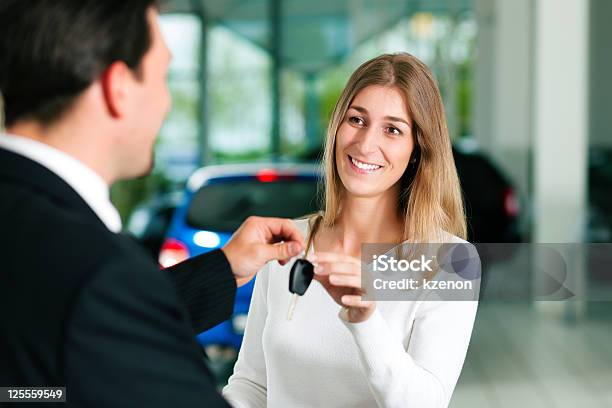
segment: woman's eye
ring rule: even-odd
[[[398,128],[392,127],[387,127],[387,132],[393,135],[401,135],[402,133]]]
[[[364,125],[364,121],[362,118],[353,116],[354,117],[349,117],[349,122],[353,124],[361,126]]]

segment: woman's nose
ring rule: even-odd
[[[372,127],[368,127],[359,132],[358,139],[358,145],[362,154],[365,154],[377,151],[378,149],[379,135],[378,129]]]

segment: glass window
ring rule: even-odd
[[[257,178],[252,179],[218,183],[207,185],[201,188],[194,196],[188,210],[188,223],[196,228],[215,231],[234,232],[246,218],[251,215],[281,217],[286,218],[297,218],[316,211],[317,207],[316,195],[317,191],[317,183],[315,178],[309,179],[280,180],[273,182],[261,182]]]

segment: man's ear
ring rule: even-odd
[[[100,78],[103,93],[107,108],[111,116],[118,119],[124,117],[128,106],[128,102],[131,83],[134,79],[131,71],[127,65],[121,61],[116,61],[109,66],[103,73]]]

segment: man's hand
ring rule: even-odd
[[[298,255],[304,247],[303,236],[292,221],[288,219],[259,217],[251,216],[240,226],[222,249],[230,264],[238,286],[241,286],[251,280],[256,272],[264,266],[268,261],[277,259],[282,265],[292,257]]]

